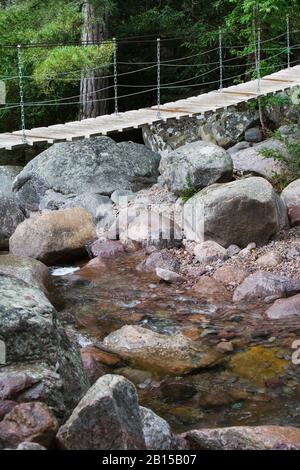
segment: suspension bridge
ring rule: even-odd
[[[157,39],[157,60],[149,65],[142,63],[148,66],[140,70],[151,68],[156,69],[156,84],[142,86],[145,90],[126,95],[118,95],[119,88],[118,79],[122,74],[118,74],[117,49],[115,43],[113,58],[113,64],[114,73],[110,76],[113,80],[113,85],[106,88],[113,88],[114,96],[108,99],[114,99],[115,113],[83,120],[30,129],[26,129],[25,122],[25,116],[26,106],[39,106],[77,104],[69,100],[77,97],[72,97],[33,103],[26,103],[24,98],[21,49],[18,45],[18,53],[20,101],[7,108],[20,108],[21,122],[21,129],[13,132],[0,134],[0,149],[12,150],[34,146],[101,136],[127,131],[156,123],[182,119],[219,111],[266,96],[274,95],[279,92],[289,90],[300,86],[300,65],[295,65],[291,58],[292,52],[299,48],[299,44],[291,45],[290,40],[289,22],[287,18],[287,31],[276,38],[262,41],[260,31],[257,31],[254,47],[255,59],[254,68],[256,79],[225,87],[224,82],[233,82],[240,74],[224,78],[224,71],[228,66],[237,69],[242,65],[235,62],[237,58],[223,59],[224,47],[222,41],[222,35],[220,29],[218,46],[207,53],[217,50],[218,56],[218,61],[205,64],[215,66],[212,70],[194,78],[200,79],[210,72],[219,71],[219,80],[194,84],[188,83],[191,78],[165,84],[161,82],[161,69],[165,66],[195,66],[195,64],[187,64],[177,63],[173,60],[161,61],[161,41]],[[276,72],[262,76],[263,64],[268,59],[262,59],[261,55],[264,44],[281,37],[286,37],[285,45],[271,57],[281,57],[284,53],[286,57],[285,66]],[[156,92],[157,99],[155,106],[123,112],[119,112],[119,100],[125,97],[137,95],[149,92]],[[161,104],[161,92],[166,89],[200,87],[215,84],[216,90],[196,95],[188,98]],[[178,60],[185,60],[192,56]]]

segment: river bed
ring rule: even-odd
[[[168,421],[174,431],[179,432],[199,427],[213,427],[239,425],[254,425],[271,424],[300,426],[300,365],[294,365],[291,359],[293,352],[291,345],[295,339],[300,339],[300,320],[271,321],[264,317],[264,306],[254,305],[238,305],[220,298],[213,303],[200,300],[192,290],[185,286],[162,283],[149,274],[138,272],[135,267],[145,257],[143,252],[121,256],[105,262],[106,267],[81,270],[61,276],[53,276],[52,300],[59,311],[59,315],[74,333],[82,346],[101,340],[111,332],[129,324],[142,326],[163,334],[173,335],[180,332],[195,341],[201,341],[215,348],[222,339],[232,342],[235,351],[225,354],[225,361],[220,365],[207,369],[203,369],[182,377],[162,376],[151,370],[138,370],[126,365],[114,369],[111,373],[120,373],[136,384],[141,404],[150,408]]]

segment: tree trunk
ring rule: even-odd
[[[82,77],[80,85],[80,100],[81,104],[80,109],[80,119],[84,119],[96,117],[100,115],[107,114],[108,110],[108,101],[98,101],[105,99],[108,95],[107,90],[100,91],[108,86],[108,80],[100,76],[105,74],[102,69],[98,69],[90,72],[88,77]],[[105,30],[105,18],[100,19],[96,17],[95,9],[89,2],[85,2],[82,7],[82,11],[84,19],[82,31],[82,44],[88,47],[88,44],[100,44],[104,40]]]

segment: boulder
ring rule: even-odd
[[[12,192],[12,188],[14,180],[17,176],[22,170],[23,169],[21,166],[9,165],[0,165],[0,186],[1,190],[3,193],[7,193]]]
[[[18,403],[12,400],[1,400],[0,398],[0,421],[4,418],[6,414],[8,414]]]
[[[171,450],[175,448],[173,446],[174,442],[174,438],[169,425],[166,421],[157,415],[151,410],[147,408],[140,406],[140,414],[142,422],[143,432],[147,451],[148,450]]]
[[[159,213],[152,210],[142,210],[133,220],[129,222],[127,229],[120,233],[120,239],[123,241],[130,240],[144,246],[149,245],[154,245],[160,248],[164,248],[176,246],[180,246],[182,239],[182,231],[175,221]]]
[[[276,99],[272,102],[268,103],[264,108],[264,114],[266,120],[271,122],[275,128],[279,128],[284,123],[288,122],[298,124],[300,119],[299,96],[299,87],[294,86],[282,92],[276,93]]]
[[[193,285],[193,291],[197,293],[200,297],[209,301],[217,301],[223,300],[221,301],[229,300],[229,294],[228,292],[222,283],[209,276],[201,276],[198,282]]]
[[[288,212],[289,219],[291,226],[300,225],[300,179],[297,179],[288,185],[282,192],[281,197],[286,205]]]
[[[286,158],[288,158],[288,152],[284,143],[275,139],[270,139],[263,142],[256,144],[251,147],[232,154],[231,155],[233,162],[234,169],[243,174],[251,173],[265,178],[271,181],[276,173],[283,176],[287,174],[288,170],[287,166],[282,162],[271,157],[264,156],[263,151],[266,150],[270,150],[276,153],[280,153]]]
[[[48,207],[53,199],[54,206],[59,201],[60,208],[64,200],[70,203],[70,199],[80,196],[76,204],[84,195],[89,194],[88,199],[92,198],[92,195],[102,195],[109,196],[116,190],[121,189],[136,191],[155,183],[158,175],[159,156],[142,145],[130,142],[116,143],[109,137],[101,137],[97,138],[87,139],[74,142],[67,142],[55,144],[32,160],[17,177],[14,183],[14,190],[22,207],[29,211],[37,211],[41,205],[45,204],[44,198]]]
[[[91,257],[98,257],[102,259],[106,259],[123,254],[125,253],[124,246],[120,241],[102,240],[98,239],[87,245],[87,250]]]
[[[45,447],[50,447],[53,443],[58,428],[58,424],[53,414],[47,406],[47,404],[36,402],[34,403],[23,403],[16,406],[14,408],[11,412],[6,415],[0,424],[0,449],[9,448],[15,448],[24,441],[37,443]]]
[[[261,128],[259,127],[253,127],[251,128],[246,130],[245,133],[245,139],[247,142],[254,143],[258,143],[262,141],[263,139],[263,133]]]
[[[55,411],[56,415],[62,417],[75,405],[85,392],[88,385],[86,377],[83,371],[79,352],[76,346],[68,337],[57,319],[57,312],[41,290],[13,277],[0,275],[0,340],[6,344],[6,365],[0,369],[0,376],[4,377],[2,382],[6,383],[9,390],[5,395],[7,399],[18,401],[42,401],[48,404]]]
[[[280,127],[277,132],[280,134],[281,138],[282,139],[289,144],[296,144],[300,142],[300,130],[299,125],[295,124],[291,124],[293,125],[286,125],[280,126]]]
[[[233,286],[235,287],[243,282],[245,278],[250,274],[247,269],[240,265],[224,265],[217,269],[213,275],[213,278],[217,281],[222,283],[227,286]]]
[[[103,341],[104,347],[111,351],[116,353],[129,362],[135,367],[147,370],[156,371],[162,374],[179,375],[188,373],[194,370],[212,366],[216,364],[220,361],[220,354],[213,350],[199,343],[195,343],[186,337],[180,334],[172,335],[174,336],[163,335],[142,327],[136,326],[125,326],[107,336]]]
[[[186,224],[190,226],[195,225],[195,214],[200,217],[196,221],[196,226],[194,232],[194,241],[200,236],[203,229],[205,240],[213,240],[225,248],[234,243],[240,247],[246,247],[250,242],[254,242],[258,245],[264,245],[286,222],[286,209],[284,205],[270,183],[263,178],[257,177],[251,177],[224,184],[215,184],[201,191],[190,199],[185,205],[189,207],[186,213]]]
[[[0,274],[12,276],[22,280],[33,286],[38,288],[46,292],[49,281],[49,269],[44,264],[37,260],[13,255],[2,255],[0,258]]]
[[[182,436],[186,439],[189,448],[195,450],[300,450],[300,428],[291,427],[271,426],[244,426],[228,427],[212,429],[204,429],[189,431]]]
[[[166,185],[169,190],[176,194],[180,195],[183,190],[190,188],[201,189],[214,183],[231,181],[233,168],[231,158],[223,148],[211,143],[202,141],[198,141],[185,145],[162,157],[159,169],[161,175],[158,180],[160,184]]]
[[[155,250],[143,261],[137,266],[137,270],[144,272],[151,272],[155,273],[157,268],[178,272],[180,268],[180,264],[176,257],[172,253],[165,249],[163,250]]]
[[[104,216],[102,214],[104,211],[109,212],[112,206],[112,203],[109,197],[98,194],[92,193],[87,192],[74,197],[70,196],[66,196],[60,193],[56,193],[55,191],[51,190],[47,190],[39,205],[39,211],[51,210],[52,211],[62,209],[78,207],[86,210],[92,216],[95,223],[99,222]]]
[[[197,244],[194,249],[194,254],[196,258],[197,261],[204,264],[213,262],[219,260],[223,260],[226,256],[226,249],[221,246],[217,243],[213,241],[208,241]]]
[[[263,271],[259,271],[247,277],[235,290],[233,296],[233,302],[253,302],[261,300],[267,300],[290,296],[291,296],[300,292],[300,280],[290,278]]]
[[[85,245],[87,241],[96,237],[96,232],[92,222],[91,217],[84,209],[78,208],[74,208],[42,213],[26,220],[18,226],[11,238],[9,244],[11,253],[15,255],[29,257],[37,259],[48,265],[52,265],[56,263],[63,262],[82,256],[86,253]]]
[[[183,276],[180,275],[173,271],[168,270],[166,269],[156,268],[156,275],[163,281],[169,283],[182,283],[184,280]]]
[[[88,378],[90,385],[92,385],[101,377],[109,373],[109,368],[104,365],[97,359],[98,353],[97,348],[87,347],[80,350],[81,358],[84,370]]]
[[[290,316],[300,315],[300,294],[288,298],[276,300],[272,306],[267,309],[266,314],[270,319],[283,319]]]
[[[106,375],[98,380],[89,390],[74,410],[67,422],[60,428],[57,437],[58,444],[64,449],[73,450],[140,450],[145,449],[145,444],[142,425],[138,403],[138,398],[135,388],[128,380],[123,377],[115,375]]]
[[[40,445],[40,444],[33,442],[27,442],[25,441],[18,445],[17,449],[15,450],[25,450],[34,451],[32,450],[38,451],[47,450],[45,447]]]
[[[9,241],[10,237],[18,226],[25,218],[23,212],[22,212],[18,203],[13,195],[4,195],[0,189],[0,218],[1,222],[0,231],[0,250],[7,250],[9,245]]]
[[[259,257],[256,262],[259,266],[267,268],[274,267],[275,267],[283,261],[283,259],[279,252],[273,251],[271,251]]]

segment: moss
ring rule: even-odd
[[[262,346],[254,346],[245,351],[235,354],[231,359],[229,364],[232,371],[240,377],[246,379],[259,386],[264,385],[265,381],[274,377],[277,377],[284,374],[285,369],[288,364],[286,360],[278,358],[278,349],[274,348],[269,348],[267,349]]]

